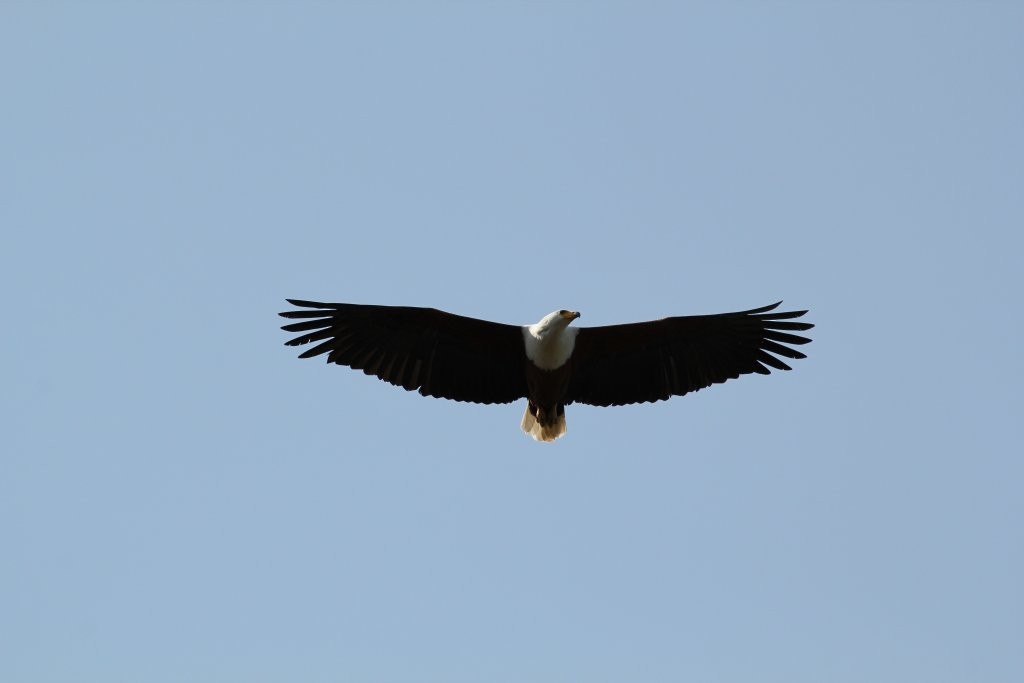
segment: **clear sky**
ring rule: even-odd
[[[13,2],[0,6],[0,279],[5,297],[0,382],[0,680],[7,682],[559,682],[563,681],[1012,682],[1024,680],[1024,466],[1021,455],[1024,181],[1024,4],[1015,2],[612,3],[466,2]],[[524,405],[476,406],[425,399],[347,369],[296,359],[279,328],[285,298],[429,306],[504,322],[529,323],[556,308],[580,309],[584,326],[741,309],[777,302],[811,310],[814,342],[792,372],[749,377],[662,404],[612,409],[570,406],[567,437],[551,445],[534,443],[518,429]]]

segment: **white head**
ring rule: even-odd
[[[551,370],[562,366],[572,353],[578,328],[569,328],[570,323],[580,317],[580,313],[563,309],[549,314],[533,325],[522,327],[527,357],[542,369]]]
[[[552,332],[557,333],[567,328],[571,322],[580,317],[580,312],[563,309],[551,313],[547,315],[538,322],[530,327],[530,331],[537,337],[543,337]]]

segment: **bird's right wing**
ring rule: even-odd
[[[811,339],[791,333],[811,329],[813,324],[792,320],[804,315],[806,311],[775,312],[776,304],[760,308],[723,314],[674,317],[648,322],[579,329],[572,358],[573,366],[568,401],[603,406],[659,401],[691,392],[750,373],[769,374],[769,369],[790,370],[789,366],[777,356],[789,359],[803,359],[805,355],[788,345],[805,345]]]
[[[425,396],[480,403],[508,403],[526,396],[527,388],[524,369],[525,353],[521,327],[460,316],[429,308],[327,303],[288,299],[291,304],[305,310],[293,310],[280,313],[284,318],[305,320],[282,326],[285,331],[302,333],[285,344],[291,347],[320,342],[298,356],[303,359],[327,353],[327,362],[348,366],[408,390],[417,390]]]

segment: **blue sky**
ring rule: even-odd
[[[1014,2],[914,3],[10,3],[0,8],[1,281],[5,294],[0,476],[0,679],[13,682],[216,681],[1020,681],[1024,675],[1024,468],[1020,457],[1024,136],[1024,6]],[[612,409],[570,406],[567,437],[547,446],[519,432],[522,405],[480,407],[424,399],[346,369],[296,359],[278,327],[285,297],[429,306],[510,323],[531,323],[556,307],[582,310],[585,325],[744,309],[784,299],[787,307],[810,308],[814,342],[792,373],[746,378],[662,404]]]

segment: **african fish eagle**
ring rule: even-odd
[[[806,355],[787,345],[803,345],[812,340],[791,332],[809,330],[813,324],[793,321],[808,311],[774,312],[781,302],[755,309],[722,314],[672,317],[655,321],[595,327],[570,327],[581,313],[564,309],[548,314],[535,324],[518,326],[465,317],[430,308],[317,302],[288,299],[298,309],[280,313],[284,318],[304,320],[282,326],[285,331],[301,334],[285,343],[290,347],[320,342],[298,356],[305,359],[327,353],[327,362],[348,366],[424,396],[487,404],[509,403],[526,397],[527,405],[520,427],[535,440],[551,442],[566,432],[565,406],[575,402],[598,406],[612,406],[665,400],[748,374],[792,369],[776,356],[802,360]]]

